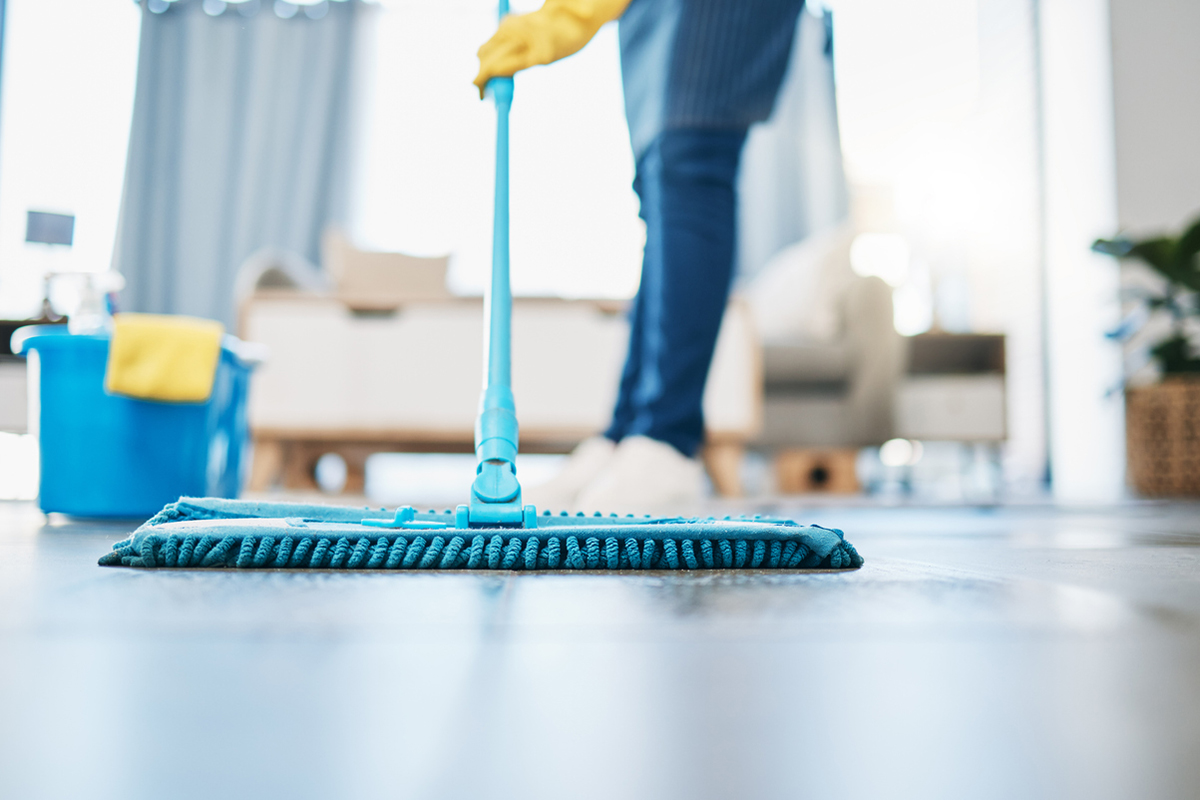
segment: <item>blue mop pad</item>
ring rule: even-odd
[[[717,569],[845,569],[861,567],[863,560],[838,530],[762,518],[706,518],[558,515],[545,512],[536,518],[536,526],[455,528],[457,511],[418,512],[406,506],[391,514],[382,509],[244,501],[209,498],[183,498],[167,507],[99,560],[101,565],[152,568],[370,569],[637,570]]]

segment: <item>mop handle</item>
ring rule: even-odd
[[[512,301],[509,273],[509,116],[513,94],[513,78],[496,76],[486,84],[496,107],[497,122],[492,274],[484,305],[485,317],[485,366],[484,387],[475,434],[475,441],[480,477],[476,482],[476,494],[483,503],[508,502],[519,497],[519,484],[512,478],[518,446],[518,428],[511,386],[511,323]],[[504,462],[510,465],[509,476],[497,484],[483,476],[487,462]],[[508,0],[499,0],[500,17],[508,13]]]
[[[495,171],[492,275],[486,304],[487,354],[486,387],[498,386],[511,387],[511,306],[509,228],[509,116],[513,95],[513,79],[509,77],[492,78],[487,84],[496,108],[497,125]],[[500,15],[507,13],[507,0],[500,0]]]

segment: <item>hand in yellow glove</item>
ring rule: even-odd
[[[603,24],[620,16],[631,0],[546,0],[541,9],[527,14],[509,14],[502,19],[496,33],[479,49],[480,70],[474,82],[483,97],[487,81],[494,77],[508,77],[525,68],[555,61],[575,53],[588,43]]]

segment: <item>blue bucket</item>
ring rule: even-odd
[[[106,335],[71,335],[63,325],[25,327],[13,333],[13,352],[27,354],[31,390],[30,432],[37,434],[40,451],[39,507],[43,510],[85,517],[147,518],[181,496],[238,497],[248,463],[247,395],[252,364],[238,357],[228,345],[222,348],[212,393],[205,403],[165,403],[108,394],[104,389],[109,340]]]

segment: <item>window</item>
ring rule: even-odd
[[[477,71],[475,52],[495,28],[495,5],[477,0],[392,0],[382,4],[364,66],[369,77],[363,89],[360,161],[352,197],[351,232],[359,246],[424,255],[451,253],[451,287],[460,293],[481,294],[487,281],[491,259],[495,119],[491,102],[481,102],[471,82]],[[511,124],[512,285],[517,294],[575,297],[629,297],[636,291],[644,236],[632,187],[633,165],[623,107],[616,28],[610,23],[580,53],[551,66],[531,69],[518,75]],[[514,5],[519,12],[541,5],[535,0]]]
[[[24,318],[39,311],[43,271],[101,271],[109,268],[117,224],[135,84],[140,14],[135,3],[86,0],[7,0],[0,134],[0,317]],[[25,243],[27,210],[75,214],[74,245],[70,248]]]

